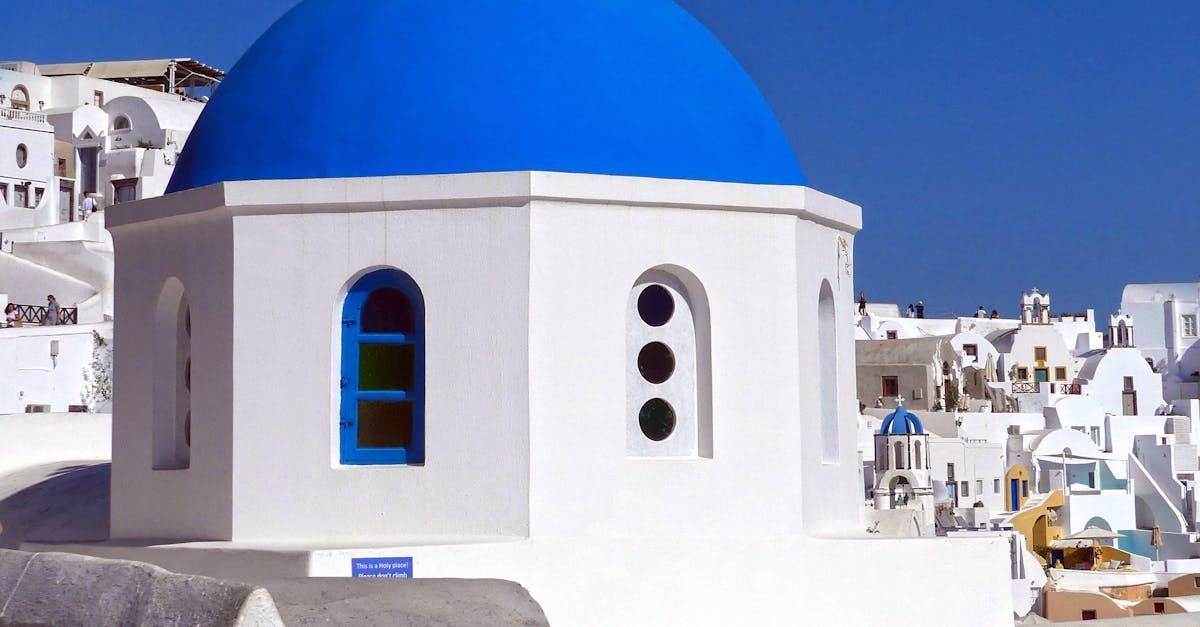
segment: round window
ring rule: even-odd
[[[673,408],[664,400],[660,398],[655,398],[646,402],[642,407],[639,413],[639,424],[644,435],[649,439],[656,442],[664,440],[672,434],[676,424],[676,417]]]
[[[646,324],[657,328],[667,323],[673,315],[675,307],[673,298],[668,290],[661,285],[651,284],[643,290],[638,299],[638,307],[639,315]]]
[[[640,374],[649,382],[655,384],[663,383],[672,376],[675,365],[673,353],[668,346],[660,342],[653,342],[643,347],[638,356],[638,366]]]
[[[18,167],[24,168],[27,162],[28,155],[26,146],[23,144],[18,144],[16,151],[16,159]]]

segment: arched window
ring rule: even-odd
[[[190,309],[183,285],[178,279],[170,278],[164,285],[156,306],[154,337],[154,371],[156,376],[154,385],[153,464],[154,469],[184,469],[190,466],[191,439],[192,333]]]
[[[839,455],[839,426],[837,364],[837,325],[834,296],[829,281],[822,281],[818,305],[817,334],[818,332],[820,417],[821,457],[823,462],[837,462]]]
[[[123,115],[119,115],[114,119],[113,126],[113,130],[127,130],[131,129],[131,121],[127,116]]]
[[[28,111],[30,107],[28,90],[22,85],[17,85],[11,93],[11,108],[19,110]]]
[[[904,450],[904,446],[902,442],[896,441],[893,445],[894,460],[893,469],[905,469]]]
[[[922,457],[922,446],[919,440],[913,443],[914,458],[913,463],[913,469],[919,470],[924,468]]]
[[[703,288],[695,277],[681,267],[648,270],[635,283],[627,302],[627,455],[646,457],[712,457],[712,429],[710,383],[711,375],[707,302]]]
[[[424,307],[420,287],[406,274],[396,269],[381,269],[363,276],[350,289],[345,299],[342,314],[342,363],[339,431],[341,463],[350,465],[369,464],[423,464],[425,447],[424,410]]]

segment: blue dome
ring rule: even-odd
[[[901,404],[895,411],[887,415],[883,421],[879,433],[882,435],[892,434],[897,435],[909,434],[910,435],[920,435],[925,433],[920,419],[914,414],[910,412]]]
[[[184,149],[167,191],[173,192],[229,180],[320,178],[537,170],[802,186],[807,183],[777,119],[749,76],[711,33],[671,0],[306,0],[282,17],[240,59],[202,113]]]

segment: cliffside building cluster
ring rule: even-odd
[[[1098,322],[1094,311],[1052,315],[1050,294],[1034,289],[1021,295],[1018,318],[918,319],[900,315],[898,306],[874,305],[868,315],[855,317],[858,395],[863,412],[859,437],[870,516],[898,534],[925,535],[991,531],[1021,533],[1026,551],[1013,562],[1035,560],[1048,573],[1049,583],[1031,577],[1030,601],[1035,609],[1056,620],[1135,615],[1156,604],[1159,611],[1187,611],[1192,599],[1169,604],[1150,596],[1180,589],[1170,581],[1200,574],[1200,541],[1196,498],[1197,448],[1195,436],[1200,425],[1200,350],[1196,325],[1200,284],[1131,284],[1124,289],[1120,311]]]

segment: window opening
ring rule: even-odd
[[[153,391],[153,468],[157,470],[190,468],[191,451],[192,395],[192,327],[189,303],[182,282],[172,277],[164,285],[156,307],[154,335],[154,370],[156,374]]]
[[[648,285],[641,293],[638,299],[638,311],[641,318],[645,323],[653,327],[661,327],[671,320],[675,310],[675,302],[669,291],[663,285]]]
[[[641,374],[648,382],[656,384],[665,382],[674,373],[675,363],[674,356],[669,347],[661,342],[653,342],[643,347],[638,356],[638,367]]]
[[[838,320],[834,295],[828,281],[823,281],[818,295],[817,308],[817,337],[819,378],[818,382],[821,446],[822,461],[826,463],[836,462],[839,457],[839,414],[837,369],[838,359],[837,350]]]
[[[883,376],[881,379],[882,396],[887,397],[895,397],[899,396],[898,383],[898,377],[894,376]]]
[[[643,457],[710,457],[712,453],[711,410],[707,302],[700,282],[683,268],[647,270],[634,284],[627,302],[626,326],[627,374],[626,450],[628,455]]]
[[[114,190],[114,204],[129,202],[136,200],[137,178],[124,179],[116,180],[112,182]]]
[[[424,463],[424,316],[422,295],[417,285],[407,274],[395,269],[384,269],[369,273],[357,281],[347,294],[343,307],[341,399],[339,428],[341,463],[349,465],[378,464],[401,464],[418,465]]]
[[[24,86],[18,85],[11,93],[11,104],[12,108],[18,110],[29,111],[29,96],[28,92]]]
[[[676,423],[675,412],[668,402],[660,398],[655,398],[646,402],[639,412],[639,423],[642,433],[649,439],[656,442],[664,440],[671,435],[675,428]]]

